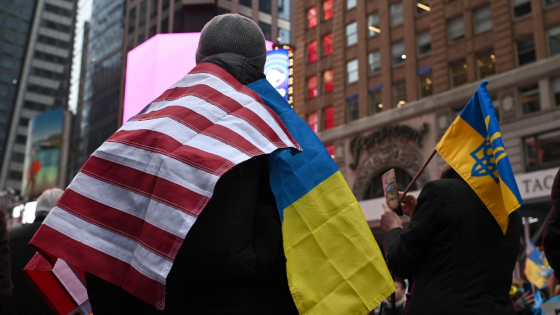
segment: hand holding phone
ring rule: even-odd
[[[398,187],[396,181],[395,169],[392,169],[382,175],[383,189],[386,201],[387,206],[397,214],[397,215],[402,216],[403,212],[399,199]]]

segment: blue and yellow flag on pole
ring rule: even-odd
[[[279,150],[268,155],[268,159],[271,187],[276,199],[282,222],[284,249],[286,255],[288,280],[291,293],[300,314],[312,314],[362,315],[367,314],[395,290],[395,286],[382,255],[358,203],[332,158],[318,138],[305,122],[298,116],[284,99],[266,80],[262,79],[246,86],[256,92],[262,99],[280,118],[292,136],[301,146],[303,152],[295,153],[285,150]]]
[[[552,274],[551,270],[545,256],[543,252],[538,249],[530,240],[526,247],[525,276],[536,288],[540,289],[546,286],[546,283],[548,279]]]
[[[509,221],[509,215],[523,204],[503,142],[502,137],[491,98],[486,88],[488,82],[484,80],[458,117],[454,121],[436,147],[437,151],[450,166],[466,181],[482,200],[498,223],[505,235]]]

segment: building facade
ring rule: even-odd
[[[1,72],[10,76],[11,81],[15,88],[8,91],[9,98],[3,99],[0,121],[9,126],[5,131],[2,146],[2,166],[0,176],[0,185],[2,189],[11,188],[19,191],[24,172],[23,165],[29,119],[40,113],[51,109],[67,107],[70,81],[72,52],[77,5],[77,1],[61,0],[23,0],[17,1],[2,2],[0,11],[6,10],[7,15],[3,14],[7,28],[2,27],[2,38],[9,44],[2,46],[4,52],[14,52],[12,59],[5,59],[3,54],[1,63],[11,63],[13,68],[11,72]]]
[[[331,0],[308,0],[296,2],[295,22],[302,27],[296,28],[295,78],[296,82],[295,109],[308,123],[331,152],[358,200],[367,200],[382,197],[381,176],[387,169],[396,168],[399,185],[407,185],[433,151],[437,143],[472,95],[482,80],[486,78],[499,119],[506,149],[518,182],[524,196],[527,209],[540,219],[547,210],[546,191],[550,192],[550,174],[555,173],[560,165],[560,1],[556,0]],[[412,188],[419,189],[427,182],[437,178],[443,160],[437,155]],[[375,227],[374,217],[370,217],[371,224]]]
[[[220,0],[214,1],[162,0],[126,0],[126,8],[124,41],[122,57],[122,82],[120,86],[124,86],[126,67],[126,54],[131,50],[156,34],[167,33],[200,32],[205,24],[216,15],[228,13],[238,13],[254,20],[262,29],[266,39],[281,44],[288,44],[292,43],[292,0]],[[124,89],[121,89],[121,115],[124,96]],[[123,120],[121,116],[119,122]]]
[[[96,149],[118,129],[119,108],[121,93],[121,77],[124,30],[125,0],[93,0],[92,7],[92,17],[84,26],[84,40],[82,52],[82,67],[79,93],[77,130],[74,134],[79,134],[79,139],[73,150],[78,154],[72,160],[70,179],[74,175]]]

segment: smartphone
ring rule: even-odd
[[[526,281],[523,284],[524,292],[529,292],[530,294],[534,294],[533,289],[533,287],[530,282]]]
[[[394,211],[398,216],[403,216],[403,211],[401,205],[399,201],[398,188],[396,180],[395,169],[390,169],[389,171],[382,175],[383,186],[384,196],[385,194],[386,203],[390,209]]]

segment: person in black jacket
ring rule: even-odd
[[[54,314],[48,305],[23,274],[23,270],[37,251],[28,245],[37,230],[43,222],[45,218],[56,202],[62,196],[63,190],[55,188],[44,191],[37,200],[37,204],[35,212],[35,219],[32,223],[10,231],[10,242],[12,269],[11,267],[12,279],[14,285],[12,297],[7,306],[0,314],[4,315],[25,315],[29,314],[38,315],[50,315]]]
[[[444,179],[429,182],[423,189],[417,201],[412,195],[407,195],[403,201],[403,212],[411,217],[410,227],[404,232],[401,219],[385,205],[380,222],[382,228],[388,232],[384,240],[384,248],[389,269],[394,275],[404,278],[413,278],[413,286],[405,311],[406,315],[429,314],[448,315],[487,314],[513,314],[513,307],[509,295],[514,267],[519,249],[522,225],[519,212],[510,213],[508,231],[504,236],[500,227],[479,197],[459,175],[449,168]]]
[[[554,270],[556,279],[560,282],[560,169],[555,177],[551,195],[551,199],[552,205],[548,216],[544,224],[545,226],[543,234],[543,239],[544,251],[548,262],[552,269]]]
[[[298,313],[289,290],[286,271],[286,259],[283,250],[281,224],[274,196],[270,187],[266,156],[257,156],[236,166],[218,179],[213,196],[187,235],[167,278],[166,306],[164,311],[157,311],[155,307],[138,299],[122,289],[91,274],[86,274],[86,284],[94,315],[115,314],[132,314],[136,315],[157,314],[246,314],[289,315]],[[258,26],[251,20],[236,14],[226,14],[214,18],[203,29],[197,54],[197,63],[210,62],[223,68],[245,85],[263,78],[266,55],[264,36]]]

